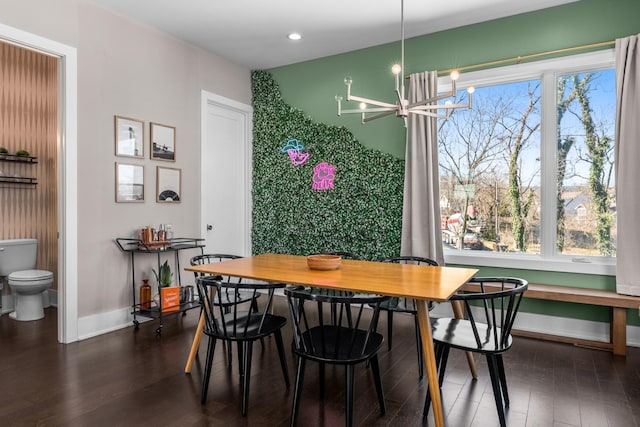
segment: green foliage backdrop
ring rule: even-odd
[[[404,165],[404,161],[382,152],[368,149],[358,142],[347,129],[314,122],[302,112],[284,103],[277,84],[269,73],[262,71],[253,71],[252,79],[254,117],[253,126],[253,253],[286,253],[302,255],[324,251],[343,251],[354,252],[367,259],[398,255],[400,251]],[[334,188],[326,191],[312,190],[313,169],[319,162],[326,162],[336,167]],[[304,165],[294,166],[286,153],[280,151],[290,138],[297,138],[311,156]]]

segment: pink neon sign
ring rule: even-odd
[[[321,162],[314,168],[313,183],[312,190],[328,190],[334,188],[335,170],[335,166],[329,164],[325,162]]]
[[[294,166],[302,165],[307,161],[309,157],[309,153],[303,153],[304,145],[294,138],[288,140],[286,144],[282,147],[281,152],[289,155],[290,160]]]

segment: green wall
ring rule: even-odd
[[[405,74],[430,70],[441,70],[519,56],[601,42],[640,33],[640,0],[582,0],[571,4],[440,32],[407,40],[405,44]],[[399,62],[401,43],[397,42],[361,50],[268,70],[278,85],[284,102],[302,111],[316,122],[345,127],[351,131],[356,139],[366,147],[386,152],[400,158],[404,156],[404,129],[400,120],[385,118],[362,125],[358,115],[345,115],[337,117],[334,96],[338,94],[345,96],[344,76],[353,77],[352,94],[394,102],[393,80],[390,70],[392,64]],[[615,289],[615,277],[538,271],[481,268],[481,274],[522,276],[533,282],[579,286],[602,289]],[[609,320],[609,310],[590,306],[531,301],[526,307],[528,311],[600,321]],[[640,325],[637,310],[630,310],[629,324]]]

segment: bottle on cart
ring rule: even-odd
[[[143,283],[140,288],[140,305],[142,309],[151,309],[151,303],[152,299],[151,294],[152,289],[148,282],[148,279],[143,279]]]

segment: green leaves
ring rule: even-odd
[[[170,287],[173,283],[173,274],[167,260],[161,265],[158,274],[153,268],[152,271],[154,274],[159,287]]]
[[[347,251],[356,253],[366,259],[374,259],[384,256],[399,255],[400,249],[404,169],[404,161],[382,152],[368,149],[358,142],[347,129],[315,122],[301,111],[284,103],[276,83],[268,72],[254,70],[252,77],[254,118],[253,127],[253,250],[255,254],[271,252],[305,255],[322,251]],[[335,166],[335,188],[324,191],[312,191],[313,168],[320,162],[326,162]],[[304,165],[294,166],[281,149],[290,138],[297,138],[311,156]]]

